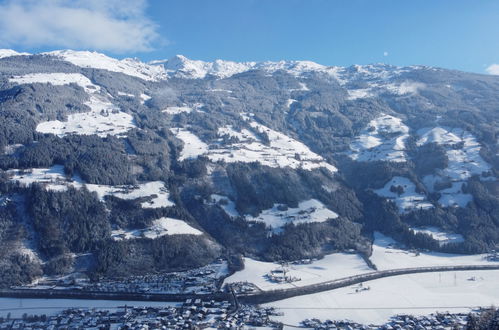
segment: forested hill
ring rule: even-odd
[[[499,242],[499,129],[499,77],[420,66],[398,67],[381,64],[345,67],[328,67],[307,61],[257,62],[195,61],[180,56],[147,64],[134,59],[117,60],[98,53],[65,51],[29,55],[0,49],[0,285],[26,283],[43,274],[61,274],[81,269],[94,276],[138,274],[185,269],[203,265],[221,256],[236,261],[241,254],[263,260],[292,260],[319,256],[332,251],[354,250],[369,256],[374,231],[382,232],[408,247],[458,253],[480,253],[494,249]]]

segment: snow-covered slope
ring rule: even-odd
[[[96,52],[64,50],[42,53],[45,55],[56,56],[77,66],[88,68],[102,69],[110,71],[123,73],[127,75],[138,77],[144,80],[155,81],[166,79],[166,74],[164,68],[159,65],[152,65],[146,64],[136,59],[127,58],[122,60],[118,60]]]
[[[15,76],[9,79],[9,82],[20,84],[28,84],[39,83],[57,85],[65,85],[74,84],[78,85],[84,89],[87,93],[99,91],[100,87],[95,85],[85,76],[81,74],[77,73],[34,73],[21,76]]]
[[[16,56],[31,55],[28,53],[22,53],[9,49],[0,49],[0,59],[3,58],[14,56]]]
[[[483,180],[490,180],[495,182],[496,178],[490,175],[484,176],[492,167],[481,157],[480,152],[481,146],[472,134],[459,128],[438,127],[438,126],[420,129],[417,133],[420,137],[416,144],[419,146],[429,143],[435,143],[445,148],[448,161],[448,166],[442,170],[438,170],[436,174],[428,175],[423,178],[423,182],[430,192],[434,192],[438,191],[441,195],[439,202],[442,206],[456,206],[465,207],[472,199],[471,195],[463,192],[463,186],[467,179],[474,175],[478,175]]]
[[[22,170],[14,169],[7,171],[11,181],[17,182],[22,186],[27,187],[35,183],[42,185],[46,190],[53,191],[65,191],[70,187],[78,189],[85,187],[90,191],[96,193],[98,197],[102,200],[107,196],[113,196],[117,198],[126,200],[147,199],[147,201],[141,202],[141,207],[146,208],[157,208],[174,206],[174,203],[169,199],[170,195],[163,181],[152,181],[134,185],[121,185],[113,186],[109,185],[89,184],[84,182],[79,176],[69,177],[64,173],[64,166],[60,165],[55,165],[50,168],[42,168],[26,169]]]
[[[282,231],[282,227],[288,224],[292,223],[296,225],[305,223],[322,222],[326,221],[329,219],[334,219],[338,217],[338,215],[324,206],[321,202],[315,199],[311,199],[299,203],[298,207],[294,208],[289,208],[284,205],[276,204],[273,208],[265,210],[255,217],[246,214],[246,220],[249,221],[263,222],[268,228],[272,228],[274,233],[278,233]]]
[[[127,230],[120,229],[112,231],[111,237],[115,240],[123,240],[139,238],[146,238],[153,239],[167,235],[202,235],[202,232],[186,223],[185,221],[177,219],[165,217],[154,220],[151,226],[145,229]]]
[[[395,202],[399,209],[400,214],[411,210],[432,208],[434,206],[427,201],[425,195],[416,191],[416,187],[414,183],[408,179],[404,177],[395,176],[386,183],[384,187],[373,191],[380,196],[385,197]]]
[[[9,79],[10,82],[20,84],[46,83],[54,85],[66,85],[75,84],[80,86],[89,94],[90,98],[84,104],[91,108],[90,112],[71,114],[67,116],[67,121],[63,122],[59,120],[46,121],[38,124],[36,130],[41,133],[45,133],[57,135],[61,137],[74,134],[81,135],[90,135],[94,134],[104,137],[108,135],[113,135],[122,136],[130,129],[136,126],[133,118],[130,114],[120,111],[111,101],[109,95],[100,93],[101,88],[93,83],[84,75],[77,73],[36,73],[20,76],[16,76]]]
[[[402,162],[406,162],[405,146],[405,142],[408,137],[409,128],[403,123],[401,119],[390,115],[383,114],[379,117],[372,120],[360,133],[350,145],[351,152],[350,157],[355,160],[360,161],[381,161]]]
[[[204,142],[186,128],[172,128],[171,130],[184,144],[179,160],[199,157],[197,156],[204,155],[214,162],[223,161],[227,163],[238,162],[243,162],[247,163],[258,162],[266,166],[283,168],[287,167],[295,169],[300,168],[307,170],[312,170],[318,168],[327,168],[332,174],[337,171],[336,167],[326,162],[323,157],[313,152],[303,143],[258,123],[252,120],[250,116],[244,116],[246,122],[250,128],[257,132],[265,134],[269,140],[268,145],[263,143],[256,135],[247,129],[243,129],[239,132],[228,126],[218,128],[218,133],[220,137],[228,136],[234,138],[234,142],[215,144],[213,148],[209,148],[207,143]]]

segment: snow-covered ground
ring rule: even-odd
[[[426,200],[426,195],[416,192],[416,187],[414,183],[408,179],[404,177],[395,176],[385,184],[383,188],[375,190],[374,191],[377,195],[391,199],[398,207],[401,214],[412,210],[421,209],[428,209],[434,206]],[[401,187],[402,189],[400,195],[396,190],[392,191],[392,187],[396,188]]]
[[[14,56],[18,56],[31,55],[28,53],[22,53],[9,49],[0,49],[0,59],[3,58]]]
[[[499,265],[499,262],[489,261],[484,254],[474,255],[463,255],[434,252],[418,252],[405,250],[399,247],[400,245],[393,239],[378,232],[374,233],[375,240],[372,247],[373,251],[370,259],[376,266],[378,270],[385,270],[401,268],[426,267],[437,266],[468,265],[489,265],[494,264]]]
[[[434,239],[438,241],[440,245],[444,245],[448,243],[460,243],[465,241],[462,235],[453,233],[446,232],[436,227],[429,226],[427,227],[417,227],[410,229],[416,233],[422,233],[430,235]]]
[[[5,318],[9,312],[13,318],[21,318],[24,313],[31,314],[45,314],[49,316],[57,314],[64,310],[72,307],[77,308],[93,308],[105,310],[115,310],[120,306],[148,306],[157,307],[178,306],[181,304],[177,302],[132,301],[108,300],[65,299],[48,299],[26,298],[0,298],[0,316]]]
[[[92,95],[89,101],[84,103],[91,108],[91,112],[80,113],[68,115],[67,121],[63,122],[56,120],[39,123],[36,129],[37,132],[57,135],[61,137],[72,134],[83,135],[90,135],[95,134],[101,137],[109,135],[124,136],[129,129],[136,127],[135,121],[131,115],[127,113],[119,111],[113,104],[109,102],[103,97]]]
[[[384,114],[377,118],[370,121],[366,128],[363,129],[350,145],[351,152],[350,157],[355,160],[360,161],[381,161],[402,162],[406,162],[405,145],[405,141],[409,136],[409,128],[403,123],[401,119],[393,116]]]
[[[28,186],[34,183],[43,184],[46,190],[55,191],[64,191],[71,187],[79,189],[85,186],[89,191],[96,192],[100,199],[103,200],[105,196],[111,195],[121,199],[131,200],[141,198],[147,198],[148,200],[141,203],[142,208],[154,208],[169,207],[175,204],[169,200],[169,192],[163,181],[155,181],[147,182],[135,185],[121,185],[117,186],[90,184],[85,183],[80,177],[76,176],[71,178],[64,174],[64,167],[61,165],[56,165],[50,168],[37,168],[26,170],[10,170],[6,172],[10,175],[11,181],[15,181],[24,186]]]
[[[201,231],[191,226],[182,220],[164,217],[154,220],[151,226],[145,229],[127,230],[120,229],[112,231],[111,236],[114,240],[132,239],[144,237],[152,239],[167,235],[202,235]]]
[[[283,134],[268,128],[251,120],[247,119],[248,125],[254,130],[267,135],[269,139],[269,145],[262,143],[258,137],[248,129],[237,131],[230,126],[220,127],[218,133],[220,137],[227,136],[234,137],[237,142],[225,144],[217,144],[210,148],[194,134],[184,128],[175,128],[171,129],[176,136],[184,142],[184,147],[179,158],[181,160],[188,158],[195,158],[201,155],[205,155],[214,162],[223,161],[227,163],[236,162],[257,162],[270,167],[288,167],[296,169],[301,168],[306,170],[310,170],[318,168],[325,168],[334,174],[337,170],[334,166],[328,163],[320,156],[311,151],[306,145]]]
[[[430,192],[438,191],[441,195],[439,202],[443,207],[454,206],[464,207],[472,200],[472,196],[463,192],[463,185],[467,179],[474,175],[479,175],[482,180],[496,180],[496,178],[491,176],[484,176],[483,173],[490,171],[491,167],[480,155],[481,146],[472,134],[459,128],[434,127],[421,129],[417,132],[420,137],[416,144],[419,146],[429,143],[435,143],[445,147],[448,160],[448,165],[444,170],[439,170],[434,174],[425,176],[422,181]],[[438,189],[436,188],[446,182],[446,187]]]
[[[279,204],[275,204],[273,208],[262,211],[259,215],[255,217],[247,215],[245,217],[247,221],[252,221],[263,222],[267,228],[271,228],[274,233],[279,233],[285,225],[290,223],[297,224],[319,222],[323,222],[329,219],[333,219],[338,217],[337,213],[334,212],[325,207],[321,202],[315,199],[312,199],[300,202],[297,208],[289,208],[285,205]]]
[[[426,315],[437,311],[468,312],[470,307],[498,305],[499,301],[499,271],[470,271],[412,274],[385,278],[366,282],[361,287],[357,285],[324,292],[296,297],[270,303],[264,305],[277,307],[285,315],[272,317],[287,324],[297,326],[303,320],[312,318],[338,320],[346,319],[365,324],[375,324],[379,325],[389,320],[391,316],[398,314]]]
[[[213,200],[209,202],[212,204],[216,204],[220,206],[225,212],[228,215],[233,218],[236,218],[240,216],[239,212],[236,209],[235,203],[229,198],[225,196],[216,194],[213,194],[209,197]]]
[[[208,145],[199,139],[196,135],[192,133],[188,130],[183,128],[171,128],[172,133],[174,133],[177,138],[181,140],[184,144],[183,148],[179,157],[179,161],[187,159],[197,158],[198,156],[206,154],[208,151]]]
[[[167,78],[163,66],[159,65],[150,65],[131,58],[120,60],[112,58],[100,53],[85,51],[61,50],[46,53],[42,53],[45,55],[56,56],[77,66],[85,68],[89,68],[102,69],[114,72],[119,72],[145,80],[154,81],[163,80]]]
[[[63,122],[58,120],[49,121],[38,124],[36,128],[37,132],[57,135],[61,137],[72,134],[85,135],[89,135],[96,134],[102,137],[109,135],[123,136],[128,130],[136,126],[133,118],[130,114],[120,111],[119,108],[111,103],[108,96],[100,93],[100,87],[93,84],[88,78],[81,74],[77,73],[37,73],[10,78],[10,82],[21,84],[42,83],[49,83],[53,85],[63,85],[76,84],[82,87],[89,95],[90,99],[84,103],[90,108],[89,112],[78,113],[68,115],[67,121]]]
[[[363,259],[357,254],[336,253],[334,254],[326,255],[323,259],[314,261],[308,264],[289,264],[284,266],[289,276],[300,280],[289,283],[279,283],[273,282],[266,276],[273,270],[283,269],[283,266],[277,263],[257,261],[249,258],[244,258],[245,268],[241,271],[237,272],[231,276],[225,279],[224,284],[239,282],[250,282],[255,284],[259,289],[264,290],[281,289],[304,286],[346,277],[348,276],[370,272],[374,271],[369,268]]]
[[[130,186],[123,185],[119,186],[115,186],[91,184],[86,184],[87,189],[97,193],[99,197],[103,200],[105,196],[110,195],[122,199],[131,200],[148,197],[148,200],[141,203],[142,208],[154,208],[169,207],[175,204],[169,200],[169,193],[163,181],[152,181]]]
[[[64,85],[75,84],[81,87],[88,93],[92,93],[100,90],[99,86],[95,85],[85,76],[79,73],[33,73],[20,76],[15,76],[9,79],[9,82],[20,84],[45,83],[56,85]]]

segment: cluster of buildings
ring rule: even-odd
[[[277,327],[281,324],[271,322],[270,316],[277,315],[273,308],[258,308],[250,306],[241,306],[237,311],[234,305],[227,301],[203,301],[199,299],[188,299],[185,303],[175,306],[153,307],[142,307],[122,306],[112,310],[82,309],[68,309],[57,315],[51,316],[42,315],[32,316],[25,315],[22,319],[12,319],[8,318],[0,319],[0,329],[84,329],[192,329],[217,328],[270,327]]]
[[[294,277],[290,275],[288,270],[286,267],[282,267],[270,271],[270,272],[266,274],[267,279],[271,282],[278,283],[289,283],[298,281],[302,280],[300,278]]]
[[[228,274],[228,270],[226,261],[220,261],[203,267],[187,271],[137,276],[115,279],[103,279],[96,282],[92,282],[85,278],[68,277],[52,279],[45,279],[38,282],[36,287],[56,290],[58,289],[62,290],[67,289],[83,291],[102,292],[135,293],[154,293],[177,294],[189,293],[202,294],[209,294],[219,291],[224,277]]]
[[[399,315],[392,317],[390,321],[383,325],[364,325],[354,322],[346,320],[338,321],[330,321],[332,320],[321,321],[317,319],[310,319],[304,320],[300,325],[306,328],[322,329],[375,330],[424,330],[429,329],[444,330],[465,329],[467,322],[468,314],[460,313],[453,314],[449,313],[438,313],[425,316]]]

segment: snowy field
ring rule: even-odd
[[[111,195],[121,199],[133,200],[140,198],[147,198],[148,200],[141,203],[142,208],[152,208],[169,207],[175,204],[169,200],[169,193],[163,181],[157,181],[147,182],[135,185],[124,185],[116,186],[92,184],[86,184],[82,179],[77,176],[70,178],[66,176],[62,165],[55,165],[50,168],[37,168],[26,170],[10,170],[6,172],[11,176],[10,180],[17,182],[23,186],[28,186],[34,183],[43,184],[46,190],[55,191],[64,191],[71,187],[79,189],[84,186],[90,191],[97,193],[98,197],[103,201],[105,196]]]
[[[129,114],[118,110],[114,105],[102,98],[95,96],[91,96],[90,101],[84,103],[91,108],[91,112],[80,113],[68,115],[67,121],[63,122],[58,120],[43,122],[36,127],[37,132],[56,135],[60,137],[73,134],[82,135],[91,135],[95,134],[103,138],[108,135],[125,136],[125,133],[132,128],[136,127],[133,117]]]
[[[284,266],[289,276],[301,280],[288,283],[276,283],[267,278],[267,275],[273,270],[283,269],[283,266],[277,263],[259,261],[248,258],[244,259],[245,266],[244,270],[240,271],[225,279],[224,284],[238,282],[250,282],[255,284],[259,289],[264,290],[281,289],[304,286],[341,278],[362,273],[372,272],[363,259],[357,254],[336,253],[334,254],[326,255],[323,259],[315,261],[309,264],[289,264]]]
[[[173,302],[134,301],[106,300],[67,299],[47,299],[25,298],[0,298],[0,317],[6,317],[9,312],[13,318],[21,318],[24,313],[31,314],[39,314],[54,315],[66,309],[74,307],[77,308],[94,308],[106,310],[115,310],[120,306],[128,305],[129,306],[150,306],[154,307],[159,306],[179,306],[181,303]]]
[[[403,123],[401,119],[388,115],[383,115],[370,121],[366,128],[363,129],[350,145],[351,152],[350,157],[355,160],[360,161],[381,161],[406,162],[405,145],[405,141],[409,136],[409,128]]]
[[[496,178],[490,176],[486,177],[482,175],[485,172],[490,171],[491,167],[479,154],[481,147],[474,136],[470,133],[458,128],[432,127],[434,128],[424,128],[417,131],[420,138],[416,144],[420,146],[429,143],[435,143],[445,147],[448,160],[448,164],[447,168],[440,170],[434,175],[428,175],[423,178],[423,182],[430,192],[438,191],[442,195],[438,202],[445,207],[454,206],[465,207],[472,200],[472,196],[463,192],[462,188],[465,181],[474,175],[479,175],[482,180],[496,180]],[[445,186],[442,188],[438,186]]]
[[[75,84],[83,88],[87,93],[91,93],[96,91],[100,91],[100,87],[95,85],[85,76],[79,73],[34,73],[21,76],[15,76],[9,79],[9,82],[20,84],[47,83],[60,86],[65,85]]]
[[[334,174],[337,170],[333,165],[329,164],[320,156],[311,151],[306,145],[283,134],[268,128],[246,118],[250,127],[254,130],[267,135],[270,141],[269,145],[262,143],[256,135],[248,129],[237,131],[230,126],[221,127],[218,131],[220,137],[227,136],[235,138],[236,142],[225,144],[216,144],[214,148],[209,148],[207,144],[199,139],[196,135],[184,128],[172,128],[172,132],[185,143],[179,159],[180,160],[199,157],[197,156],[204,155],[214,162],[223,161],[227,163],[238,162],[258,162],[265,166],[282,168],[289,167],[294,169],[301,168],[306,170],[310,170],[318,168],[325,168]]]
[[[164,217],[153,221],[150,227],[144,229],[130,230],[125,230],[121,229],[112,231],[111,236],[114,240],[123,240],[139,238],[148,238],[153,239],[167,235],[202,235],[201,231],[191,226],[182,220]]]
[[[499,271],[468,271],[414,274],[397,276],[364,282],[362,287],[357,285],[319,293],[296,297],[270,303],[265,305],[279,308],[285,314],[274,318],[287,324],[296,326],[303,320],[312,318],[338,320],[348,319],[357,322],[367,324],[381,324],[389,320],[391,316],[398,314],[404,314],[425,315],[439,311],[462,312],[468,312],[470,307],[482,306],[487,307],[499,304]]]
[[[429,226],[427,227],[410,228],[416,233],[422,233],[430,235],[434,239],[438,241],[441,246],[450,243],[460,243],[465,241],[462,235],[453,233],[446,232],[436,227]]]
[[[245,216],[246,220],[249,221],[263,222],[267,228],[271,228],[274,233],[278,233],[282,231],[282,227],[289,223],[297,224],[319,222],[324,222],[329,219],[333,219],[338,217],[337,213],[334,212],[325,207],[321,202],[315,199],[311,199],[299,203],[298,208],[288,208],[287,206],[280,204],[275,204],[273,208],[262,211],[259,215],[255,217],[248,215]]]
[[[436,266],[469,265],[486,265],[495,264],[499,265],[499,262],[488,261],[485,254],[475,255],[463,255],[434,252],[415,252],[401,249],[399,244],[393,239],[378,232],[374,233],[375,240],[373,246],[373,251],[370,259],[376,266],[378,270],[385,270],[401,268]]]
[[[129,129],[136,127],[133,117],[129,114],[121,111],[114,105],[109,100],[108,96],[100,94],[100,87],[93,84],[88,78],[81,74],[75,73],[37,73],[10,78],[10,82],[21,84],[42,83],[49,83],[53,85],[63,85],[76,84],[82,87],[89,95],[90,99],[84,103],[90,108],[90,112],[71,114],[67,116],[67,121],[63,122],[58,120],[43,122],[37,125],[36,132],[58,135],[60,137],[73,134],[84,135],[89,135],[96,134],[102,137],[110,135],[124,136]]]
[[[433,205],[429,202],[428,202],[425,195],[416,192],[416,187],[414,183],[405,177],[394,176],[391,180],[387,182],[383,188],[374,190],[375,193],[380,196],[392,200],[398,207],[401,214],[412,210],[433,208]],[[391,190],[392,187],[401,189],[401,193]]]

